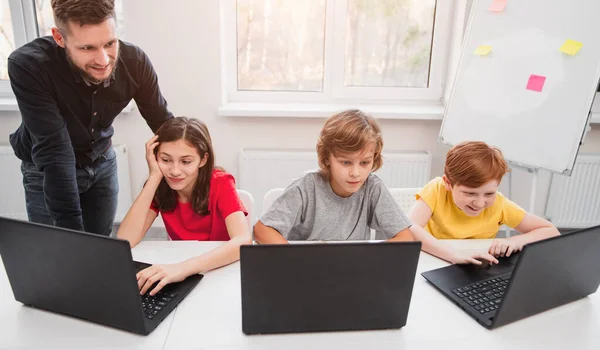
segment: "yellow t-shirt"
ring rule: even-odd
[[[455,205],[451,191],[447,191],[441,177],[437,177],[429,182],[415,197],[424,200],[432,211],[432,215],[425,228],[430,234],[439,239],[465,239],[469,238],[482,239],[494,238],[500,226],[504,224],[512,228],[518,226],[526,215],[526,211],[498,192],[494,204],[490,207],[483,210],[478,216],[472,217],[467,215]]]

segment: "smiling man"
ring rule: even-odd
[[[51,0],[56,25],[51,36],[36,39],[13,52],[8,59],[8,71],[11,83],[22,117],[22,124],[10,137],[10,142],[18,158],[22,160],[21,168],[28,216],[30,221],[106,235],[111,233],[117,206],[118,184],[116,159],[111,141],[114,131],[111,122],[133,98],[152,131],[156,131],[171,115],[159,88],[157,76],[148,57],[139,47],[119,40],[117,36],[114,0]]]

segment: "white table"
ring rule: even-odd
[[[484,328],[439,293],[420,276],[420,272],[447,265],[442,261],[422,252],[420,258],[407,325],[399,330],[317,333],[245,336],[241,330],[241,305],[239,263],[210,272],[170,316],[150,336],[140,336],[64,316],[25,307],[13,300],[3,267],[0,272],[0,324],[0,348],[58,348],[113,349],[117,348],[176,349],[320,349],[324,348],[347,349],[468,349],[472,348],[497,349],[600,349],[600,298],[598,294],[491,331]],[[134,259],[152,263],[172,263],[207,251],[220,244],[209,242],[143,242],[133,250]],[[479,240],[475,241],[446,241],[448,245],[464,250],[485,249],[490,241]]]

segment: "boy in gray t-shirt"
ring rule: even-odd
[[[368,175],[367,179],[357,192],[346,198],[338,196],[333,190],[326,178],[317,172],[311,172],[293,182],[286,190],[273,204],[270,210],[260,218],[261,223],[276,230],[287,240],[368,240],[370,236],[370,228],[377,230],[377,237],[387,239],[392,238],[399,232],[411,225],[379,177],[373,174]]]
[[[308,173],[291,183],[285,191],[271,206],[254,227],[255,240],[261,243],[285,243],[289,240],[369,240],[371,228],[376,230],[377,238],[398,241],[413,241],[409,228],[411,224],[379,177],[371,173],[382,166],[381,152],[383,145],[379,126],[373,117],[358,110],[349,110],[335,115],[329,118],[321,131],[317,146],[317,150],[320,170]]]

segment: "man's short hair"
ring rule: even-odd
[[[69,22],[72,22],[81,26],[91,24],[99,24],[110,18],[116,19],[115,11],[114,0],[52,0],[51,5],[56,26],[63,35],[68,34]]]

